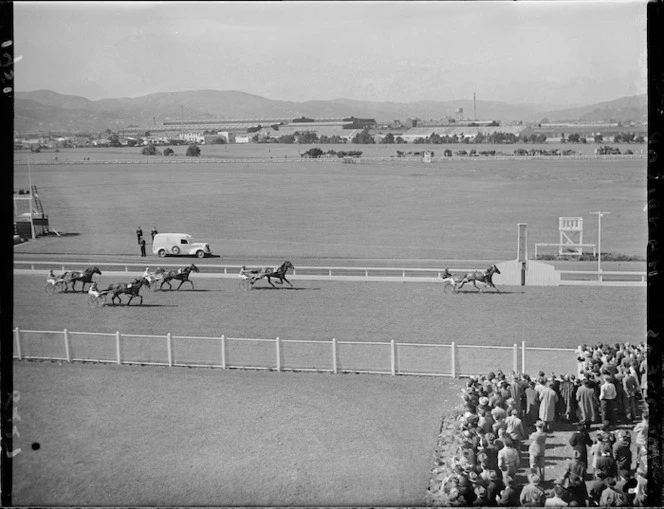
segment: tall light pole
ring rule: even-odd
[[[601,220],[602,216],[606,214],[610,214],[610,212],[604,211],[598,211],[592,212],[589,213],[598,215],[598,253],[597,257],[598,267],[597,269],[598,273],[598,277],[600,281],[602,280],[601,271]]]

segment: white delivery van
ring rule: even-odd
[[[162,257],[169,255],[194,255],[201,258],[212,254],[208,243],[192,242],[191,235],[180,233],[160,233],[155,235],[152,246],[152,252]]]

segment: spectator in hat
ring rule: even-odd
[[[489,469],[499,471],[498,449],[493,442],[493,434],[489,433],[490,434],[485,435],[486,444],[485,447],[483,441],[483,448],[482,452],[486,455],[487,464]]]
[[[616,491],[622,492],[626,500],[626,505],[630,507],[634,507],[634,501],[636,497],[637,489],[638,485],[638,481],[629,474],[625,478],[617,481],[616,486]]]
[[[467,504],[471,504],[475,501],[476,496],[474,492],[474,485],[470,478],[473,473],[475,482],[477,482],[477,474],[473,472],[469,472],[468,476],[459,476],[459,482],[458,489],[460,497],[464,497],[463,498]]]
[[[498,453],[498,457],[499,467],[502,472],[504,482],[505,478],[508,477],[515,478],[519,466],[520,460],[518,451],[513,446],[512,439],[506,436],[503,440],[504,447]]]
[[[520,502],[522,506],[531,507],[543,506],[546,496],[544,490],[540,487],[541,479],[537,474],[530,474],[528,477],[529,483],[523,487],[520,496]]]
[[[544,422],[544,429],[547,433],[553,431],[553,424],[556,414],[556,405],[558,400],[558,396],[551,386],[553,384],[549,381],[541,391],[539,397],[540,400],[539,415],[540,420]]]
[[[489,482],[487,486],[487,500],[489,501],[488,505],[492,506],[496,506],[496,498],[500,493],[504,487],[502,476],[499,476],[496,471],[491,470],[489,474]]]
[[[502,490],[496,500],[498,506],[509,507],[515,507],[519,505],[519,495],[514,486],[514,479],[510,476],[506,476],[504,479],[505,488]]]
[[[612,451],[611,446],[609,441],[603,441],[599,449],[600,454],[597,458],[596,463],[596,469],[604,472],[607,476],[607,478],[615,478],[617,473],[616,468],[616,463],[612,455]]]
[[[478,428],[481,433],[487,433],[492,432],[493,428],[494,421],[490,411],[486,408],[479,407],[478,412],[479,417],[478,424]],[[488,401],[488,398],[482,398],[485,399]]]
[[[480,507],[486,507],[491,505],[487,497],[487,489],[483,485],[479,484],[475,488],[475,493],[476,497],[473,503],[473,506]]]
[[[532,473],[536,473],[542,482],[544,479],[545,455],[547,434],[544,430],[544,424],[542,421],[538,421],[535,425],[536,427],[536,431],[530,435],[529,456],[529,465]]]
[[[560,383],[559,388],[562,403],[561,407],[562,411],[561,419],[565,422],[571,422],[575,419],[576,413],[576,387],[574,383],[574,375],[566,375]]]
[[[626,505],[627,500],[623,493],[616,489],[616,479],[613,477],[607,477],[607,485],[600,496],[599,507],[622,507]]]
[[[625,415],[627,420],[630,421],[636,418],[637,414],[636,396],[639,390],[638,380],[633,372],[625,368],[622,383],[624,395]]]
[[[586,470],[586,464],[580,461],[580,452],[577,450],[573,450],[571,457],[568,461],[565,475],[568,479],[571,475],[575,475],[585,480]]]
[[[566,501],[562,499],[563,489],[560,485],[555,485],[551,491],[551,496],[545,499],[544,507],[565,507],[569,505]]]
[[[593,445],[592,439],[586,429],[585,424],[581,423],[577,426],[577,430],[570,436],[569,443],[573,449],[580,453],[579,459],[588,466],[588,447]]]
[[[581,387],[578,388],[576,396],[581,416],[581,420],[585,425],[586,429],[590,429],[592,423],[599,421],[599,414],[598,410],[599,404],[592,383],[589,379],[585,378]]]
[[[140,242],[143,236],[143,232],[141,227],[140,224],[137,228],[136,233],[137,238],[137,242],[140,246]]]
[[[593,480],[589,482],[587,487],[588,491],[588,499],[590,507],[598,507],[603,490],[606,488],[606,474],[601,471],[596,471]]]
[[[520,455],[522,440],[527,437],[522,421],[519,417],[519,412],[515,407],[506,419],[506,431],[512,440],[516,451]]]
[[[448,495],[448,500],[449,506],[456,507],[466,507],[467,503],[464,497],[460,494],[459,489],[453,487]]]
[[[621,479],[626,479],[629,474],[631,474],[632,455],[631,448],[631,439],[629,433],[621,432],[618,435],[617,439],[613,446],[613,453],[616,464],[618,475]]]
[[[579,506],[586,507],[588,497],[586,484],[582,478],[573,473],[567,479],[568,488],[567,489],[570,499],[569,506]]]
[[[646,506],[647,494],[647,479],[645,471],[641,468],[637,468],[635,478],[638,484],[635,490],[635,497],[633,502],[635,507],[642,507]]]
[[[153,225],[151,232],[152,243],[153,241],[154,243],[154,238],[158,233],[156,226]]]
[[[555,478],[553,482],[553,487],[549,490],[545,490],[546,497],[554,497],[554,492],[552,488],[559,487],[560,497],[567,505],[570,501],[570,495],[566,487],[568,482],[564,476],[560,476]]]
[[[534,430],[535,424],[538,418],[539,412],[539,404],[538,393],[535,388],[535,382],[531,381],[524,391],[526,403],[525,405],[524,420],[528,432]]]

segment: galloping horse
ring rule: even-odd
[[[131,283],[118,283],[109,285],[102,293],[111,293],[111,302],[113,305],[116,298],[122,303],[120,295],[127,294],[131,296],[127,304],[129,306],[134,297],[139,297],[141,305],[143,302],[143,298],[139,292],[143,285],[148,286],[150,285],[146,278],[141,277],[141,278],[136,279]]]
[[[172,288],[170,280],[180,280],[180,285],[176,289],[178,291],[184,282],[189,282],[194,290],[194,284],[189,278],[190,272],[199,272],[199,270],[193,263],[190,266],[173,271],[163,272],[162,281],[160,285],[160,290],[166,282],[171,290]]]
[[[460,282],[457,290],[459,290],[467,283],[472,282],[476,289],[478,289],[480,292],[484,291],[478,287],[476,283],[479,282],[483,283],[487,286],[493,287],[496,291],[500,292],[493,283],[492,278],[493,274],[500,274],[500,271],[495,264],[490,267],[484,272],[473,272],[466,274]]]
[[[68,289],[68,285],[71,283],[71,290],[75,292],[75,286],[76,282],[81,281],[82,283],[82,287],[81,292],[83,293],[85,290],[85,285],[93,283],[92,276],[95,274],[101,275],[102,273],[98,267],[94,266],[86,268],[83,272],[75,271],[70,271],[66,272],[61,276],[62,280],[66,283],[66,290]]]

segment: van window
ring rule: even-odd
[[[180,242],[180,244],[188,244],[188,241],[185,239],[181,239]]]

